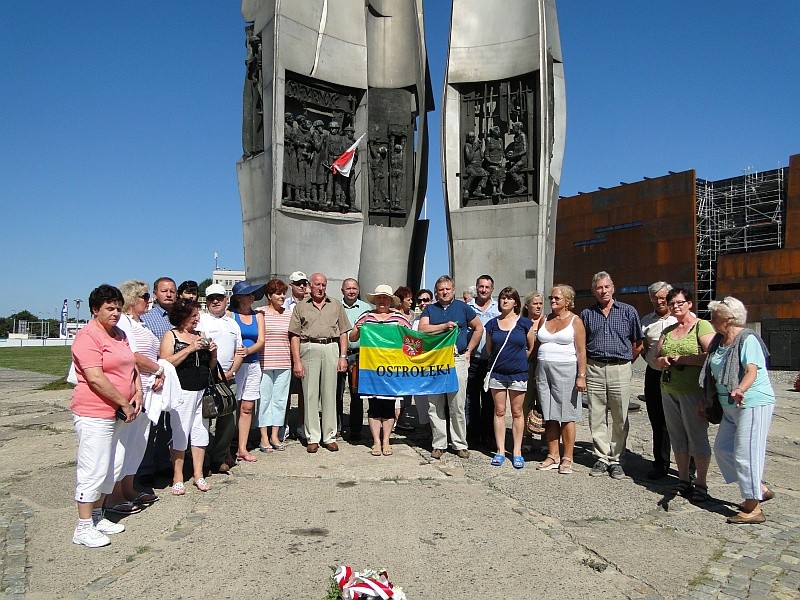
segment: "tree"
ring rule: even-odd
[[[205,298],[205,292],[207,287],[212,284],[212,280],[210,278],[206,278],[198,284],[198,297]]]

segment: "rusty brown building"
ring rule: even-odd
[[[654,281],[662,280],[694,290],[696,311],[705,316],[709,300],[729,295],[739,298],[748,307],[748,320],[761,331],[772,353],[772,367],[800,369],[800,155],[792,155],[788,167],[715,181],[700,180],[692,170],[562,198],[558,205],[554,281],[571,284],[576,290],[578,311],[594,302],[590,287],[592,274],[604,269],[614,278],[617,298],[634,306],[642,314],[652,311],[646,288]]]

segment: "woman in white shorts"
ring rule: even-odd
[[[512,416],[512,437],[513,441],[512,464],[515,469],[522,469],[525,464],[522,454],[522,442],[524,430],[524,420],[523,405],[528,382],[528,357],[533,347],[535,334],[531,320],[520,316],[521,302],[518,292],[513,287],[506,287],[498,294],[498,304],[501,314],[488,322],[485,327],[486,335],[486,352],[489,357],[490,366],[488,387],[491,391],[494,403],[494,429],[497,451],[491,461],[492,466],[501,466],[505,459],[505,444],[506,430],[505,417],[507,403],[510,404]]]

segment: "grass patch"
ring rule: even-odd
[[[53,381],[38,388],[39,390],[48,391],[53,391],[72,390],[75,386],[67,382],[65,378],[63,378]]]
[[[49,375],[65,377],[71,362],[71,346],[53,346],[51,347],[34,347],[6,348],[0,349],[0,367],[35,372]]]

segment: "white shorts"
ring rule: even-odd
[[[523,381],[501,382],[494,378],[490,378],[489,383],[489,389],[496,389],[516,391],[524,392],[527,391],[527,381]]]
[[[260,390],[262,375],[261,365],[258,361],[253,363],[243,363],[237,371],[235,375],[235,380],[237,388],[237,400],[241,400],[254,402],[260,398]]]
[[[99,499],[101,493],[108,494],[114,489],[114,455],[121,429],[122,421],[114,419],[73,416],[73,423],[78,437],[77,480],[75,495],[75,501],[82,503],[92,503]]]
[[[193,447],[206,447],[209,442],[209,420],[202,418],[202,398],[205,390],[193,391],[183,391],[181,393],[181,403],[177,408],[170,410],[172,434],[172,449],[178,451],[184,451],[188,448],[189,436]]]

